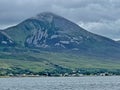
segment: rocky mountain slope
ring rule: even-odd
[[[13,40],[5,33],[2,31],[0,31],[0,46],[14,46],[15,44]]]
[[[105,37],[101,36],[91,33],[80,27],[74,23],[62,17],[52,13],[48,12],[43,12],[45,13],[41,13],[34,17],[28,19],[13,27],[8,28],[4,30],[4,32],[7,36],[11,37],[14,42],[19,46],[32,48],[36,48],[48,50],[54,51],[58,50],[69,50],[91,53],[99,53],[104,55],[104,54],[108,55],[112,53],[113,56],[113,54],[119,56],[120,54],[120,45],[114,41]]]

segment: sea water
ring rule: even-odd
[[[118,76],[91,76],[93,77],[88,76],[86,77],[32,77],[16,78],[0,78],[0,90],[120,90],[120,77]]]

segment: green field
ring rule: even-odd
[[[118,60],[107,58],[93,57],[81,55],[81,56],[77,54],[67,53],[54,52],[42,51],[37,52],[29,51],[21,52],[22,51],[18,52],[1,52],[0,55],[0,74],[3,75],[7,73],[8,74],[12,72],[17,74],[18,73],[23,74],[27,72],[35,73],[47,72],[54,73],[52,72],[60,73],[64,73],[68,72],[73,71],[84,69],[85,71],[92,72],[97,70],[98,71],[104,70],[111,71],[115,71],[120,69],[120,61]]]

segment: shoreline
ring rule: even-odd
[[[102,76],[98,75],[100,76],[94,75],[85,75],[81,76],[0,76],[0,78],[31,78],[29,77],[34,78],[38,78],[36,77],[41,78],[49,78],[47,77],[51,78],[54,77],[59,78],[60,77],[62,78],[67,77],[65,78],[69,77],[67,78],[72,77],[72,78],[75,77],[107,77],[120,76],[120,75],[116,75],[106,76]]]

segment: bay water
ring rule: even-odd
[[[89,76],[85,77],[33,77],[11,78],[0,78],[0,90],[120,90],[120,77],[118,76],[90,76],[92,77]]]

